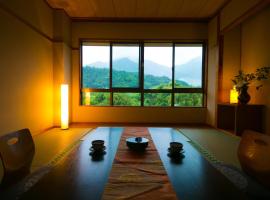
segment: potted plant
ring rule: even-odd
[[[259,68],[253,73],[245,73],[241,70],[240,69],[238,75],[234,76],[234,77],[232,80],[232,81],[236,87],[236,91],[237,90],[239,95],[238,98],[240,104],[247,104],[250,100],[250,95],[248,94],[248,90],[249,86],[251,83],[256,81],[258,84],[256,85],[256,89],[258,90],[263,86],[261,83],[259,84],[260,81],[265,80],[269,78],[270,71],[270,67],[261,67],[263,68]]]

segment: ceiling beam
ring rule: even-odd
[[[170,17],[166,18],[161,18],[157,17],[151,18],[132,17],[128,18],[114,17],[89,17],[85,18],[81,17],[71,17],[72,21],[77,22],[104,22],[129,23],[177,23],[181,22],[182,23],[187,22],[206,23],[208,22],[210,18],[174,18]]]

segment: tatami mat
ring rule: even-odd
[[[91,130],[91,128],[71,128],[67,130],[62,130],[58,128],[54,128],[42,134],[38,135],[34,138],[36,149],[35,157],[34,157],[31,169],[31,171],[33,171],[38,168],[50,162],[56,156],[60,153],[66,150],[68,147],[81,138]]]
[[[215,157],[218,160],[224,163],[233,165],[238,168],[241,169],[239,161],[237,157],[237,149],[241,138],[217,129],[205,127],[195,128],[196,127],[192,128],[179,128],[178,130],[188,138],[194,142],[202,147]]]

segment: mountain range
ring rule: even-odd
[[[201,57],[197,57],[193,59],[184,64],[175,66],[175,76],[176,80],[179,80],[184,81],[193,86],[201,87],[202,67],[201,68],[202,63],[202,59]],[[171,79],[172,75],[172,71],[171,68],[159,64],[149,60],[145,60],[144,63],[144,74],[147,75],[151,75],[159,77],[165,76]],[[133,61],[128,58],[121,58],[114,61],[113,62],[113,70],[117,71],[134,72],[138,72],[138,63],[137,63]],[[108,63],[102,62],[96,62],[83,66],[83,67],[106,68],[108,68]]]

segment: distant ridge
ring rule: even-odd
[[[201,86],[202,66],[201,68],[202,62],[202,57],[197,57],[184,64],[175,66],[175,74],[176,80],[179,80],[184,81],[194,86]],[[146,75],[150,75],[158,77],[160,77],[164,76],[169,78],[170,80],[172,77],[172,72],[171,68],[159,64],[149,60],[145,60],[144,65],[144,74]],[[118,59],[113,62],[113,70],[116,71],[134,72],[138,72],[138,63],[137,63],[133,61],[128,58],[120,58],[122,59]],[[83,67],[104,68],[109,68],[109,64],[104,62],[97,62],[89,64],[88,64]]]

